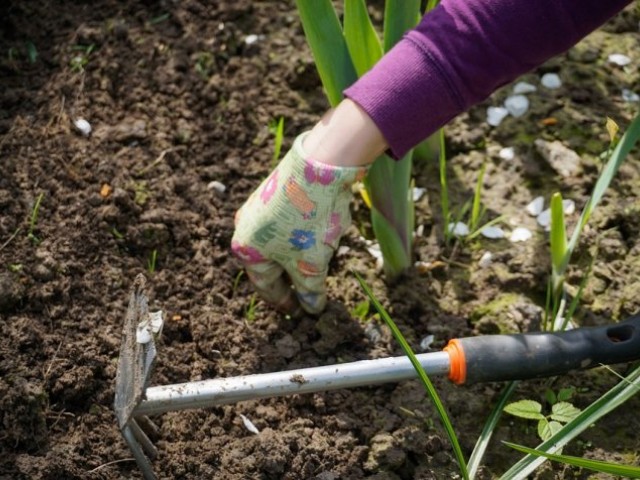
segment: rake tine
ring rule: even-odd
[[[152,467],[150,463],[136,439],[130,427],[131,423],[122,429],[122,434],[134,457],[138,466],[143,474],[144,480],[157,480],[157,478],[153,472]]]
[[[158,452],[156,448],[144,432],[137,423],[135,419],[132,419],[129,424],[129,426],[136,440],[140,443],[150,460],[154,460],[158,457]]]

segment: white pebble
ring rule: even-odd
[[[559,88],[562,84],[560,77],[554,73],[546,73],[541,78],[541,84],[545,87],[549,89],[555,89]]]
[[[487,226],[482,228],[480,233],[485,237],[491,239],[500,239],[506,237],[503,229],[499,227],[493,226]]]
[[[640,100],[640,95],[628,89],[622,89],[622,97],[623,101],[628,102],[639,102]]]
[[[252,433],[256,434],[260,433],[258,429],[247,417],[242,414],[240,414],[240,416],[246,429]]]
[[[503,107],[487,107],[487,123],[492,126],[498,126],[502,121],[509,113],[507,109]]]
[[[422,198],[426,191],[426,189],[424,188],[415,187],[414,189],[413,187],[413,201],[416,202],[420,200]]]
[[[514,95],[508,97],[505,101],[505,107],[509,112],[512,116],[517,118],[522,116],[528,111],[529,107],[529,101],[527,97],[523,95]]]
[[[512,231],[510,238],[511,242],[523,242],[529,240],[532,236],[532,232],[528,229],[524,227],[518,227]]]
[[[569,215],[573,214],[575,211],[575,203],[573,200],[569,199],[564,199],[563,201],[562,199],[563,210],[564,214]]]
[[[537,223],[542,227],[546,229],[550,228],[551,220],[551,209],[549,208],[541,212],[536,218]]]
[[[536,86],[533,85],[527,82],[521,81],[516,84],[513,88],[513,93],[516,94],[523,94],[535,92],[537,90]]]
[[[85,136],[89,136],[92,130],[92,128],[89,122],[83,118],[79,118],[73,121],[74,125],[79,132],[83,135]]]
[[[151,334],[147,325],[142,325],[142,324],[137,326],[136,333],[136,342],[140,344],[144,344],[148,343],[151,339]]]
[[[452,233],[457,236],[467,236],[469,233],[469,229],[467,225],[461,222],[454,222],[456,223],[451,223],[448,225],[448,229],[450,233]]]
[[[251,34],[247,36],[244,41],[246,45],[251,45],[255,43],[259,40],[259,36],[255,34]]]
[[[429,350],[435,339],[434,335],[427,335],[422,339],[420,343],[420,347],[422,351],[426,351]]]
[[[502,148],[499,152],[499,157],[505,160],[512,160],[515,156],[515,151],[513,147],[504,147],[506,148]]]
[[[486,251],[482,256],[479,261],[478,264],[480,268],[486,268],[490,266],[492,264],[493,260],[493,255],[490,251]]]
[[[350,252],[350,250],[351,250],[349,246],[344,245],[338,247],[336,254],[338,257],[343,256]]]
[[[377,260],[382,259],[382,254],[381,252],[380,245],[376,243],[366,247],[366,248],[370,255],[374,257]]]
[[[542,196],[538,196],[527,205],[525,209],[528,214],[532,216],[538,216],[542,211],[544,207],[544,199]]]
[[[420,224],[417,228],[415,232],[415,236],[418,237],[422,237],[424,234],[424,224]]]
[[[211,181],[206,187],[210,190],[214,190],[219,193],[224,193],[226,189],[226,186],[222,183],[218,181]]]
[[[625,66],[631,63],[631,58],[626,55],[618,53],[614,53],[614,54],[609,55],[608,60],[609,62],[619,66]]]

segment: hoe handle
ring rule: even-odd
[[[493,381],[503,381],[527,379],[560,375],[576,369],[585,369],[597,366],[628,362],[640,359],[640,312],[624,321],[617,324],[597,327],[587,327],[555,333],[534,333],[507,335],[492,335],[451,340],[445,349],[450,355],[450,369],[449,378],[457,384]]]

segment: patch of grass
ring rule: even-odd
[[[27,236],[30,241],[36,245],[40,243],[40,239],[35,235],[36,228],[38,219],[39,211],[44,194],[45,193],[40,193],[35,202],[31,212],[29,224],[29,228]]]

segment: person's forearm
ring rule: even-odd
[[[334,109],[328,111],[305,138],[303,147],[305,155],[323,163],[339,166],[362,166],[370,164],[378,156],[386,150],[388,146],[380,130],[369,116],[356,103],[346,98]]]
[[[439,6],[423,18],[418,27],[410,32],[366,74],[344,93],[359,105],[378,127],[394,155],[399,158],[408,150],[456,116],[487,97],[497,88],[539,65],[552,56],[565,51],[624,7],[631,0],[442,0]]]

